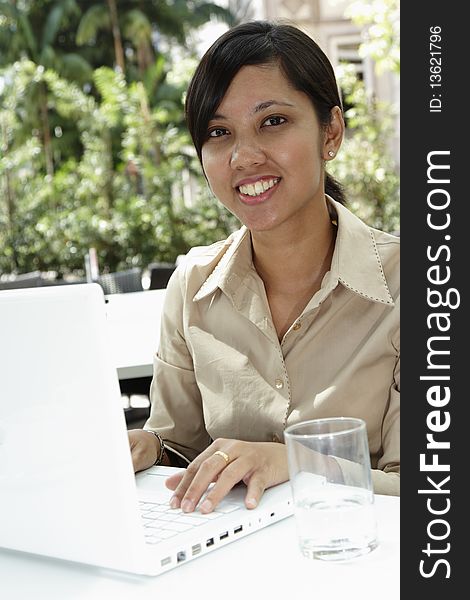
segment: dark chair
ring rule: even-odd
[[[176,267],[175,263],[161,262],[149,263],[148,268],[150,275],[150,285],[149,289],[162,289],[166,288],[169,280]]]
[[[50,286],[69,285],[73,285],[84,284],[88,283],[86,279],[87,278],[76,278],[78,279],[71,280],[63,279],[59,279],[49,280],[45,281],[44,285]]]
[[[45,285],[45,279],[41,275],[41,271],[35,271],[27,273],[18,275],[14,279],[5,281],[0,281],[0,290],[23,288],[39,287]]]
[[[142,270],[138,267],[136,267],[128,270],[105,274],[99,276],[97,281],[102,287],[105,294],[125,293],[143,291],[142,280]]]

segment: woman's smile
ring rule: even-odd
[[[276,192],[281,179],[280,177],[260,177],[240,184],[235,188],[238,192],[241,202],[248,205],[255,205],[266,201],[271,198],[274,193]]]

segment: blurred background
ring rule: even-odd
[[[350,209],[374,227],[399,234],[399,0],[219,0],[215,3],[191,0],[0,0],[0,288],[99,280],[107,293],[163,288],[177,261],[191,246],[208,244],[224,238],[240,224],[210,195],[183,120],[184,92],[200,56],[227,27],[255,18],[288,19],[312,36],[327,53],[337,72],[346,111],[347,135],[340,154],[329,166],[330,172],[345,186]]]

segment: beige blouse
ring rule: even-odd
[[[299,318],[293,323],[280,343],[273,324],[263,283],[253,266],[250,233],[244,226],[225,240],[206,247],[193,248],[173,275],[168,285],[162,318],[160,346],[154,360],[154,375],[151,388],[151,414],[144,428],[159,431],[170,449],[190,462],[217,437],[254,441],[282,441],[285,427],[298,421],[335,416],[359,417],[366,420],[375,493],[399,495],[400,453],[399,436],[400,394],[399,307],[399,238],[367,226],[343,206],[328,198],[337,215],[338,230],[331,268]]]

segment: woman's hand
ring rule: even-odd
[[[134,470],[136,472],[146,469],[153,465],[159,455],[160,448],[158,439],[151,432],[141,429],[134,429],[128,431],[129,442]]]
[[[262,442],[249,442],[225,439],[217,439],[189,465],[187,469],[166,479],[166,486],[175,492],[169,504],[173,508],[180,508],[185,512],[193,511],[206,491],[210,483],[215,482],[199,508],[202,513],[210,513],[226,495],[238,482],[243,481],[248,487],[244,505],[249,509],[256,507],[265,489],[288,480],[287,454],[285,445],[280,443]],[[224,457],[228,457],[228,462]]]

